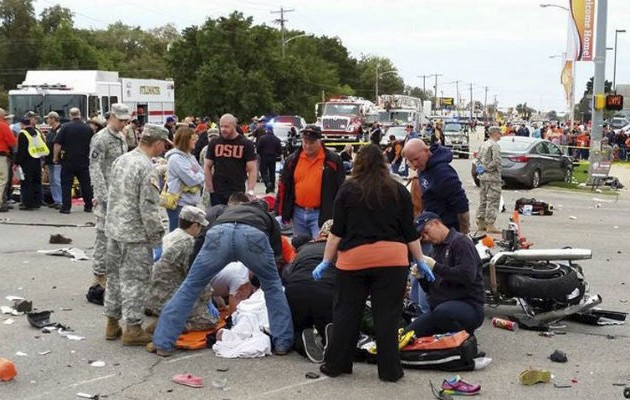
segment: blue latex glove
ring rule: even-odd
[[[484,169],[483,165],[479,164],[478,166],[477,164],[476,171],[478,175],[480,175],[484,173],[485,171],[485,167]]]
[[[207,306],[207,310],[210,315],[214,318],[217,319],[220,317],[220,313],[219,311],[212,301],[209,301]]]
[[[331,262],[330,261],[322,260],[316,267],[312,272],[313,279],[316,280],[321,280],[324,272],[331,264]]]
[[[435,281],[435,277],[432,271],[429,266],[425,262],[420,260],[416,260],[416,263],[419,270],[423,275],[425,279],[429,282],[431,282]]]
[[[161,257],[163,249],[162,250],[162,245],[159,246],[153,249],[153,262],[157,262]]]

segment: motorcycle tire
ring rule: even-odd
[[[524,275],[512,274],[508,276],[506,281],[508,289],[511,295],[515,297],[541,299],[555,300],[572,303],[579,302],[583,296],[585,291],[585,285],[578,274],[576,270],[569,266],[561,265],[560,271],[556,276],[548,278],[542,279]],[[567,299],[567,295],[572,293],[577,289],[579,294],[571,299]]]

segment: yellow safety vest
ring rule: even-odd
[[[33,137],[27,130],[22,130],[21,133],[24,134],[28,141],[28,151],[31,157],[36,158],[41,158],[49,155],[50,151],[47,146],[42,134],[39,130],[36,129],[37,134]]]

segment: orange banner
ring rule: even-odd
[[[563,68],[561,74],[561,82],[563,86],[565,91],[566,101],[570,108],[572,106],[573,98],[572,94],[573,86],[573,78],[574,80],[573,71],[573,65],[574,61],[570,60],[566,60]]]
[[[584,61],[592,61],[593,59],[595,12],[595,0],[570,0],[571,16],[569,31],[569,43],[567,55],[567,60]]]

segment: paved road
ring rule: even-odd
[[[55,334],[44,334],[28,325],[25,317],[10,317],[16,321],[10,325],[4,324],[9,316],[0,316],[0,356],[10,358],[16,363],[19,374],[15,381],[0,384],[0,399],[73,399],[78,392],[107,395],[109,399],[295,399],[343,398],[347,399],[430,398],[429,381],[439,385],[447,373],[408,370],[403,380],[396,384],[385,384],[378,381],[375,366],[358,364],[353,375],[335,379],[323,378],[311,380],[305,378],[305,372],[316,371],[316,366],[296,354],[253,360],[229,360],[216,358],[210,350],[178,353],[169,359],[161,359],[140,348],[125,348],[118,342],[104,341],[103,334],[105,321],[101,307],[86,303],[84,295],[91,278],[90,262],[73,262],[68,259],[37,254],[37,250],[59,247],[47,243],[50,234],[61,233],[74,239],[73,245],[88,250],[93,244],[94,228],[14,225],[0,224],[0,304],[8,304],[4,296],[17,295],[31,299],[37,308],[55,310],[54,320],[71,326],[77,334],[87,338],[83,341],[72,341]],[[629,326],[595,327],[571,323],[566,324],[566,335],[545,338],[528,331],[512,332],[493,328],[489,322],[490,317],[508,312],[509,308],[487,309],[488,320],[478,334],[479,345],[494,361],[486,370],[460,374],[465,380],[481,384],[484,399],[611,399],[622,398],[622,388],[612,385],[618,383],[630,384],[630,330]],[[630,250],[624,237],[630,230],[630,202],[627,190],[618,198],[592,194],[578,194],[545,187],[531,191],[511,190],[503,193],[509,208],[519,196],[533,197],[553,203],[557,212],[550,217],[526,216],[522,223],[525,236],[539,248],[562,246],[587,247],[593,249],[593,259],[582,263],[591,291],[602,294],[605,308],[630,312],[630,278],[627,254]],[[92,220],[79,209],[66,216],[47,209],[37,212],[14,211],[0,216],[11,222],[81,224]],[[518,384],[518,373],[529,366],[550,369],[559,383],[568,383],[572,378],[577,380],[570,389],[559,389],[550,384],[525,387]],[[172,375],[186,372],[205,377],[207,387],[200,389],[186,388],[169,382]],[[454,164],[466,186],[473,211],[476,207],[478,193],[469,177],[469,160],[455,160]],[[546,359],[556,348],[568,353],[568,364],[556,364]],[[216,379],[227,379],[227,390],[215,389],[212,384]],[[88,360],[104,360],[107,366],[98,369],[89,365]],[[499,219],[500,226],[507,224],[508,215],[502,214]],[[217,372],[218,367],[229,367],[228,372]],[[52,350],[46,356],[37,353]],[[16,356],[20,350],[28,356]]]

